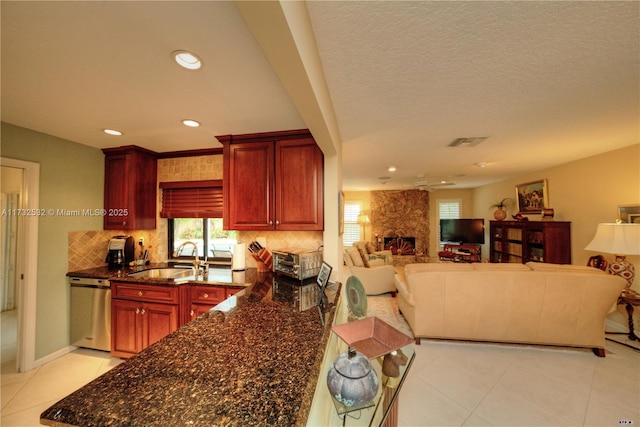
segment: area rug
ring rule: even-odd
[[[390,294],[385,294],[378,296],[367,296],[367,316],[374,316],[385,322],[402,332],[413,338],[413,334],[407,322],[399,311],[396,298],[391,296]]]

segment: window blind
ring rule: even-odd
[[[345,203],[344,208],[344,222],[343,245],[346,246],[351,246],[355,242],[360,240],[361,226],[357,222],[358,217],[360,213],[361,208],[360,204],[352,203]]]
[[[460,219],[460,207],[461,203],[460,200],[440,200],[437,202],[438,206],[438,238],[441,243],[442,241],[442,237],[440,233],[440,226],[439,228],[440,219]]]
[[[222,180],[204,180],[198,181],[161,182],[159,186],[162,191],[162,206],[160,216],[164,218],[221,218],[223,215],[223,201]]]
[[[438,202],[439,219],[459,219],[460,215],[460,201],[444,201],[442,202]]]

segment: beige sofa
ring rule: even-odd
[[[395,277],[398,294],[398,305],[418,341],[420,337],[429,338],[534,344],[592,348],[597,355],[604,356],[605,335],[604,331],[606,315],[615,309],[616,301],[625,284],[625,280],[590,267],[536,263],[521,264],[455,263],[407,264],[403,270],[399,269]]]
[[[377,295],[390,292],[396,293],[394,278],[396,272],[393,266],[393,257],[391,251],[375,251],[372,245],[362,241],[354,242],[352,247],[345,248],[343,254],[343,258],[350,271],[351,275],[355,276],[360,280],[367,295]]]

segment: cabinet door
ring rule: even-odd
[[[156,229],[157,197],[157,157],[152,153],[144,151],[135,151],[130,154],[131,158],[128,176],[133,183],[132,188],[129,193],[129,201],[130,211],[128,219],[128,229]]]
[[[276,145],[276,208],[275,229],[280,230],[323,230],[323,154],[312,138],[278,141]]]
[[[115,357],[129,357],[141,351],[143,347],[142,336],[142,319],[140,315],[141,303],[133,301],[124,301],[112,299],[111,328],[111,354]]]
[[[191,319],[192,320],[205,313],[209,311],[215,304],[214,305],[202,304],[195,304],[195,303],[191,305],[190,317]]]
[[[129,209],[132,209],[129,205],[129,182],[126,178],[129,170],[128,163],[128,156],[124,154],[114,154],[105,156],[104,207],[106,213],[103,220],[103,226],[105,230],[120,230],[127,229]],[[126,211],[127,215],[120,215],[125,213]]]
[[[254,143],[231,144],[229,148],[229,158],[224,161],[228,161],[229,177],[222,185],[227,186],[228,198],[225,202],[224,208],[228,224],[225,228],[240,230],[269,230],[274,228],[274,142],[258,142]]]
[[[105,157],[104,207],[105,211],[103,226],[105,230],[156,229],[156,203],[157,161],[155,153],[140,148],[130,147],[125,149],[104,149]]]
[[[141,314],[144,319],[142,331],[143,337],[143,344],[144,348],[149,346],[178,329],[178,305],[156,304],[144,303]]]

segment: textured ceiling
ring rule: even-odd
[[[392,176],[389,186],[399,181],[410,182],[422,174],[431,183],[446,179],[475,185],[518,173],[539,169],[638,142],[638,55],[638,3],[604,2],[311,2],[308,6],[344,144],[344,170],[350,185],[359,188],[370,188],[375,182],[374,169],[379,176]],[[489,136],[486,141],[475,147],[449,148],[448,144],[455,138]],[[390,164],[399,168],[394,175],[384,171]],[[473,165],[477,162],[488,162],[483,170]]]
[[[535,2],[313,1],[306,4],[342,142],[345,190],[409,188],[417,181],[454,180],[456,188],[471,187],[578,159],[639,142],[639,55],[640,2]],[[276,74],[233,2],[2,2],[2,121],[100,148],[133,144],[160,151],[218,147],[215,135],[311,127],[296,109],[281,80],[284,74]],[[204,58],[204,70],[187,73],[171,62],[170,52],[188,48]],[[454,138],[488,136],[487,140],[474,147],[447,147]],[[125,136],[115,139],[99,132],[106,127],[123,129]],[[197,129],[184,128],[179,121],[184,118],[198,119],[204,125]],[[385,170],[390,164],[399,168],[393,175]],[[475,162],[487,162],[486,168],[474,167]]]

